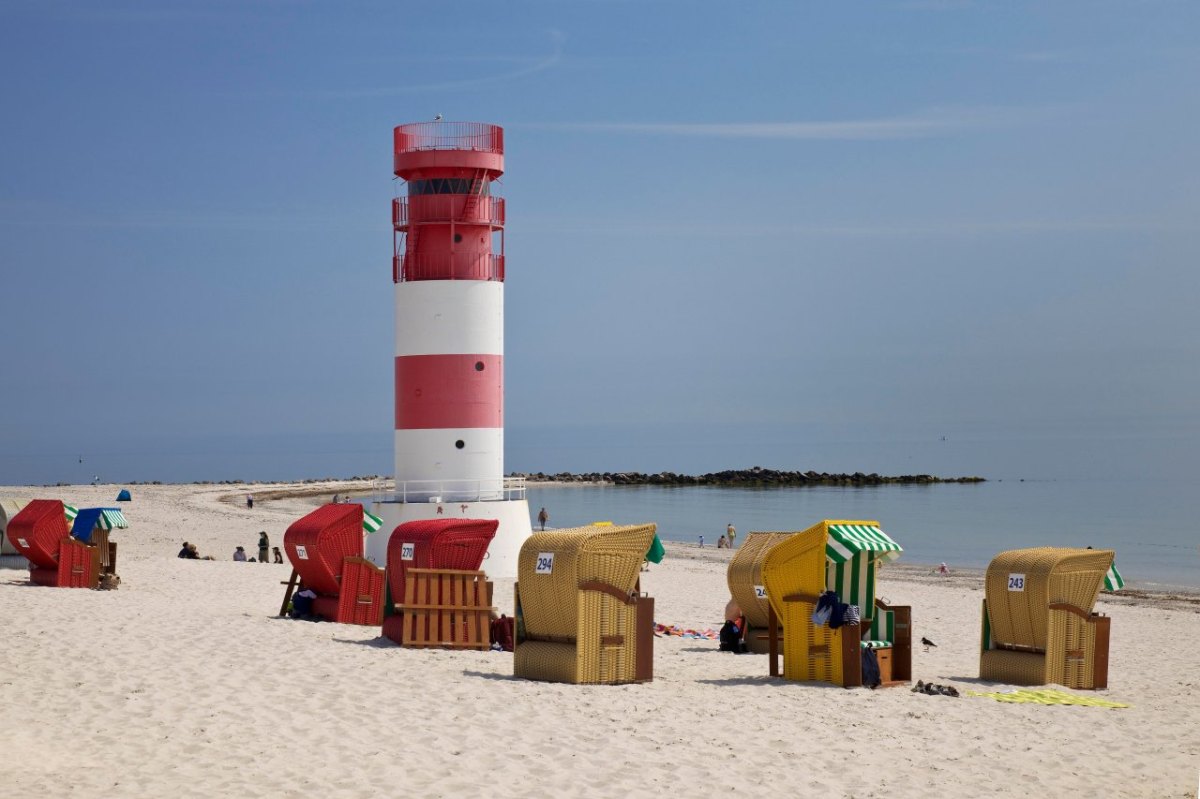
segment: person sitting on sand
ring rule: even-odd
[[[279,564],[284,563],[283,557],[279,547],[275,546],[273,549],[274,563]]]
[[[247,556],[243,546],[237,546],[235,551],[233,555],[233,560],[239,562],[247,562]]]
[[[746,626],[746,619],[735,599],[731,598],[725,607],[725,622],[719,634],[720,646],[721,651],[730,651],[736,653],[743,653],[747,651],[747,647],[744,641]]]
[[[725,537],[718,537],[717,549],[724,548],[727,546]]]
[[[186,558],[191,559],[200,559],[198,551],[197,545],[193,544],[186,544],[185,546],[187,551]]]

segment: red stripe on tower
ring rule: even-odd
[[[395,429],[503,428],[503,380],[502,355],[401,355],[395,359]]]

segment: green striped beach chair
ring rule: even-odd
[[[778,622],[782,624],[783,676],[788,679],[825,681],[849,687],[862,686],[861,651],[865,646],[875,649],[884,685],[911,681],[911,607],[893,606],[875,597],[878,563],[898,557],[903,549],[873,521],[825,520],[776,544],[767,554],[763,566],[763,578],[771,609],[768,632],[774,640]],[[833,629],[812,624],[811,616],[819,594],[826,590],[835,591],[843,603],[859,606],[861,623]],[[777,641],[770,646],[771,675],[779,675]]]

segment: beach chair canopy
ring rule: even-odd
[[[131,492],[127,489],[122,489],[117,496],[116,501],[121,502],[126,502],[131,501]]]
[[[10,499],[0,499],[0,555],[19,554],[16,547],[9,541],[6,532],[9,519],[13,518],[26,505],[26,500]]]
[[[103,508],[86,508],[78,511],[73,521],[71,535],[78,540],[88,544],[91,540],[92,532],[99,523]]]
[[[364,510],[363,519],[363,529],[366,534],[377,532],[381,528],[383,523],[382,518]]]
[[[985,587],[991,640],[998,645],[1044,652],[1047,647],[1052,605],[1068,606],[1084,617],[1091,614],[1096,598],[1112,567],[1115,554],[1112,550],[1098,550],[1044,547],[1001,552],[991,561],[986,572]]]
[[[623,526],[592,526],[534,533],[523,544],[518,557],[518,576],[525,627],[530,635],[574,640],[578,634],[581,587],[590,584],[602,584],[627,597],[633,592],[646,553],[652,543],[656,528],[654,524]]]
[[[862,619],[867,624],[875,618],[876,568],[879,561],[896,559],[903,552],[901,546],[883,531],[877,521],[824,520],[799,533],[770,533],[765,535],[776,536],[764,544],[768,549],[760,556],[764,562],[773,557],[772,550],[792,536],[802,536],[806,543],[799,544],[796,552],[807,551],[809,541],[823,541],[824,556],[823,590],[835,591],[843,603],[858,605]],[[803,577],[803,588],[798,583],[796,591],[821,593],[822,585],[811,584],[811,577]],[[790,571],[794,579],[802,579],[799,572]],[[761,601],[762,613],[766,612],[766,598]],[[747,607],[739,602],[744,612]],[[789,557],[781,552],[780,557]]]
[[[762,576],[762,567],[767,555],[774,546],[793,534],[789,532],[750,532],[730,562],[727,572],[727,581],[731,595],[745,616],[748,627],[761,629],[768,627],[769,605]]]
[[[393,602],[399,603],[405,601],[405,579],[409,568],[479,571],[499,524],[498,520],[440,518],[409,521],[397,526],[390,536],[387,549],[387,579]]]
[[[59,500],[36,499],[31,501],[8,522],[6,536],[19,553],[26,557],[36,568],[57,569],[60,542],[69,535],[63,503]]]
[[[284,548],[303,585],[323,595],[334,596],[339,595],[343,559],[347,557],[361,557],[363,552],[363,506],[356,503],[346,504],[328,504],[318,508],[295,522],[285,531]]]

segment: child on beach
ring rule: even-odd
[[[279,547],[275,546],[273,549],[274,563],[278,564],[282,564],[284,561]]]

